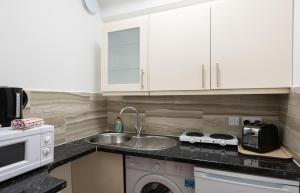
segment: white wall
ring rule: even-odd
[[[100,41],[101,18],[99,13],[93,16],[88,14],[84,9],[81,0],[0,0],[0,85],[17,86],[33,90],[71,91],[90,92],[95,92],[99,90],[100,80]]]
[[[294,0],[294,38],[294,76],[294,87],[300,87],[300,0]]]

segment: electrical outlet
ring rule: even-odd
[[[231,126],[239,126],[240,124],[240,117],[236,116],[232,116],[228,118],[228,125]]]
[[[262,118],[260,117],[250,116],[246,116],[248,117],[242,117],[242,122],[244,125],[244,121],[247,120],[251,122],[252,123],[258,121],[262,122]]]

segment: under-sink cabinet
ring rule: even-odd
[[[103,55],[101,89],[104,95],[165,95],[214,94],[265,94],[288,93],[292,83],[293,11],[293,0],[222,0],[207,2],[155,13],[140,17],[105,23],[104,39],[105,43]]]
[[[58,193],[124,193],[124,178],[123,159],[123,155],[103,152],[96,152],[91,154],[90,154],[65,165],[59,167],[53,170],[50,175],[67,181],[67,187]]]
[[[123,155],[111,153],[101,152],[94,153],[72,162],[72,181],[73,193],[119,193],[124,193],[124,182]]]

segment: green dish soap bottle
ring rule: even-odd
[[[120,133],[124,132],[123,131],[123,128],[122,121],[120,116],[118,116],[116,122],[115,128],[115,132]]]

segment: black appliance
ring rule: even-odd
[[[243,128],[242,135],[242,144],[243,148],[252,151],[260,153],[265,153],[279,148],[280,146],[278,136],[278,127],[272,124],[268,124],[259,122],[254,122],[256,123],[250,123],[246,124]]]
[[[22,88],[4,87],[0,87],[0,127],[10,127],[11,123],[12,120],[17,119],[21,119],[22,117],[22,111],[25,107],[27,103],[28,100],[27,95],[23,90]]]

